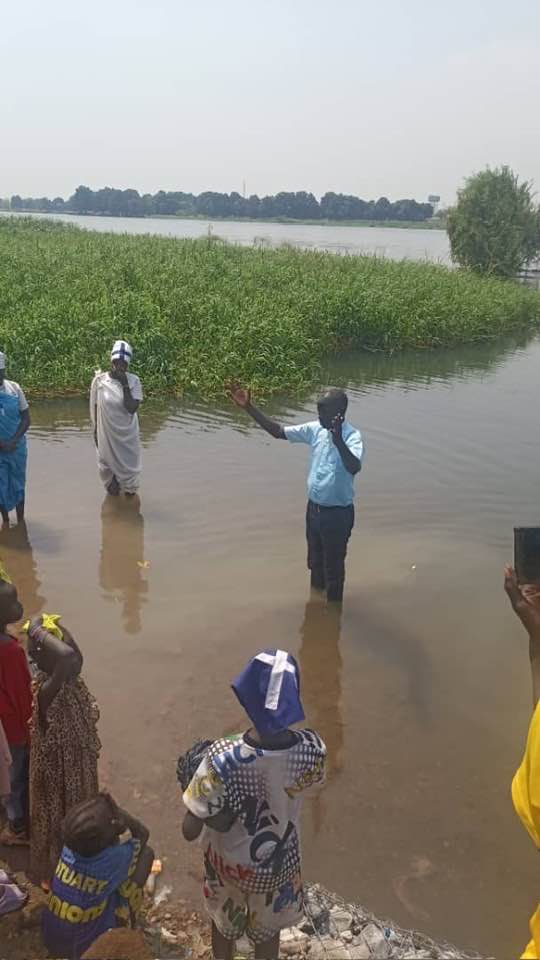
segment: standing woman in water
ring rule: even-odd
[[[28,403],[19,384],[5,378],[6,359],[4,354],[0,352],[0,513],[4,523],[9,524],[9,512],[15,508],[18,522],[24,519],[26,478],[27,448],[26,433],[30,425],[30,419]]]
[[[141,450],[137,410],[143,398],[141,382],[138,376],[127,371],[133,354],[132,349],[127,341],[117,340],[114,345],[111,354],[111,370],[106,372],[97,371],[91,386],[90,409],[97,452],[99,473],[106,490],[112,496],[118,496],[122,491],[128,496],[134,495],[139,487],[141,468]]]

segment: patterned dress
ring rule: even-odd
[[[95,795],[98,791],[97,763],[101,747],[97,731],[99,712],[97,704],[80,677],[69,680],[62,687],[48,709],[46,723],[40,718],[38,698],[39,690],[48,677],[45,673],[39,672],[33,685],[33,708],[31,725],[30,776],[30,875],[38,882],[49,882],[54,873],[62,847],[61,829],[64,818],[71,807]]]

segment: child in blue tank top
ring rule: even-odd
[[[102,793],[94,798],[77,805],[67,815],[64,826],[64,845],[55,873],[43,918],[43,937],[48,950],[53,955],[78,960],[100,935],[111,928],[129,925],[138,911],[142,902],[144,884],[150,872],[154,855],[147,843],[149,832],[141,823],[119,808],[108,794]],[[128,830],[130,835],[128,839],[120,840]]]

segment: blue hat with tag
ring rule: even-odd
[[[252,721],[258,732],[264,734],[273,734],[281,732],[293,724],[304,720],[305,716],[300,697],[300,678],[298,665],[294,657],[285,651],[277,649],[269,649],[252,658],[244,669],[233,681],[231,685],[239,701]]]

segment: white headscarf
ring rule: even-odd
[[[5,370],[6,368],[6,358],[4,353],[0,351],[0,370]]]
[[[133,353],[132,349],[128,342],[124,340],[117,340],[114,344],[111,353],[111,360],[123,360],[128,364],[130,363]]]

